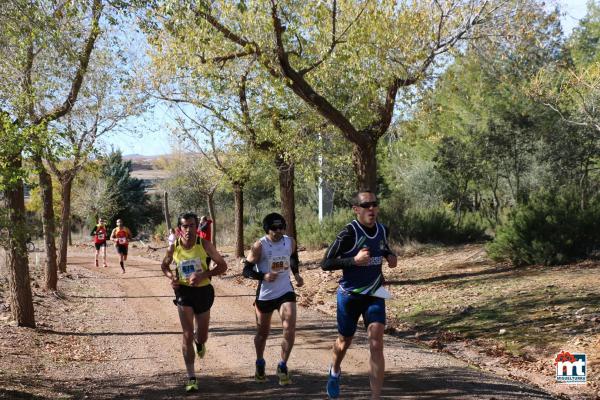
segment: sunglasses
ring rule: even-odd
[[[366,202],[360,203],[356,206],[366,209],[370,209],[368,208],[374,207],[372,208],[378,207],[378,201],[372,201],[370,202]]]
[[[277,225],[275,226],[271,226],[269,229],[273,231],[281,230],[285,230],[285,226],[281,225]]]

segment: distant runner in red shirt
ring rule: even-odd
[[[124,274],[125,272],[125,267],[123,262],[127,260],[128,248],[128,244],[131,237],[131,233],[129,229],[123,225],[121,218],[116,221],[117,227],[113,229],[110,239],[115,242],[115,246],[120,257],[120,265]]]
[[[98,267],[99,265],[99,253],[101,248],[103,248],[103,266],[107,268],[106,257],[106,253],[107,229],[104,220],[100,217],[96,226],[92,230],[90,235],[93,236],[93,239],[96,251],[95,256],[95,266]]]
[[[200,222],[198,230],[198,235],[202,238],[208,241],[213,241],[211,240],[212,236],[212,226],[213,221],[209,219],[205,216],[201,216]]]

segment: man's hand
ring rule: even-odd
[[[370,258],[370,253],[368,247],[364,247],[359,250],[359,252],[354,257],[354,263],[359,266],[365,266],[369,264]]]
[[[397,266],[397,256],[393,255],[388,255],[385,257],[388,263],[389,268],[396,268]]]
[[[180,285],[180,283],[178,279],[177,279],[175,275],[173,275],[170,281],[171,285],[173,289],[177,289]]]
[[[265,274],[263,279],[268,282],[273,282],[277,279],[278,275],[278,273],[272,272]]]
[[[209,276],[208,271],[203,271],[199,272],[197,271],[190,276],[189,280],[190,284],[194,286],[198,284],[204,280],[209,278]]]
[[[298,287],[302,287],[304,285],[304,281],[302,277],[299,274],[295,274],[294,276],[295,278],[297,288]]]

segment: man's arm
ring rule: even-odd
[[[110,240],[116,241],[114,240],[118,239],[116,237],[116,229],[118,228],[114,228],[111,233]]]
[[[385,225],[384,228],[385,235],[384,252],[384,257],[387,261],[390,268],[395,268],[397,265],[397,257],[395,253],[393,252],[389,246],[388,240],[389,230]]]
[[[97,230],[97,226],[94,226],[94,227],[91,232],[90,235],[90,236],[94,236],[95,235]]]
[[[329,246],[321,263],[322,270],[329,271],[336,270],[357,265],[355,262],[353,257],[341,258],[341,255],[345,252],[350,250],[354,246],[355,238],[355,232],[350,226],[346,226],[337,236],[334,242]]]
[[[171,271],[170,266],[173,260],[174,246],[170,245],[167,250],[166,254],[161,264],[161,269],[163,273],[166,277],[170,279],[172,287],[178,286],[177,275]]]
[[[212,269],[205,271],[206,277],[210,278],[214,276],[221,275],[226,272],[227,268],[227,264],[221,254],[219,253],[211,242],[204,239],[200,239],[205,250],[208,255],[216,265],[216,267]]]
[[[304,285],[304,279],[300,276],[299,271],[299,259],[297,250],[297,246],[296,242],[294,238],[292,238],[292,253],[290,257],[290,267],[294,276],[297,286],[300,287]]]

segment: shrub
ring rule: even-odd
[[[336,236],[343,228],[343,227],[353,219],[354,214],[350,208],[337,210],[330,216],[323,218],[323,221],[319,222],[318,215],[313,212],[304,212],[304,210],[298,213],[297,221],[298,242],[300,246],[304,246],[310,249],[320,249],[325,248],[332,243]]]
[[[576,189],[564,189],[540,192],[532,196],[528,204],[520,206],[511,214],[508,222],[498,229],[494,242],[488,245],[488,253],[495,260],[509,259],[516,265],[545,264],[545,265],[560,264],[590,255],[600,244],[600,197],[596,197],[590,201],[588,206],[582,211]]]

